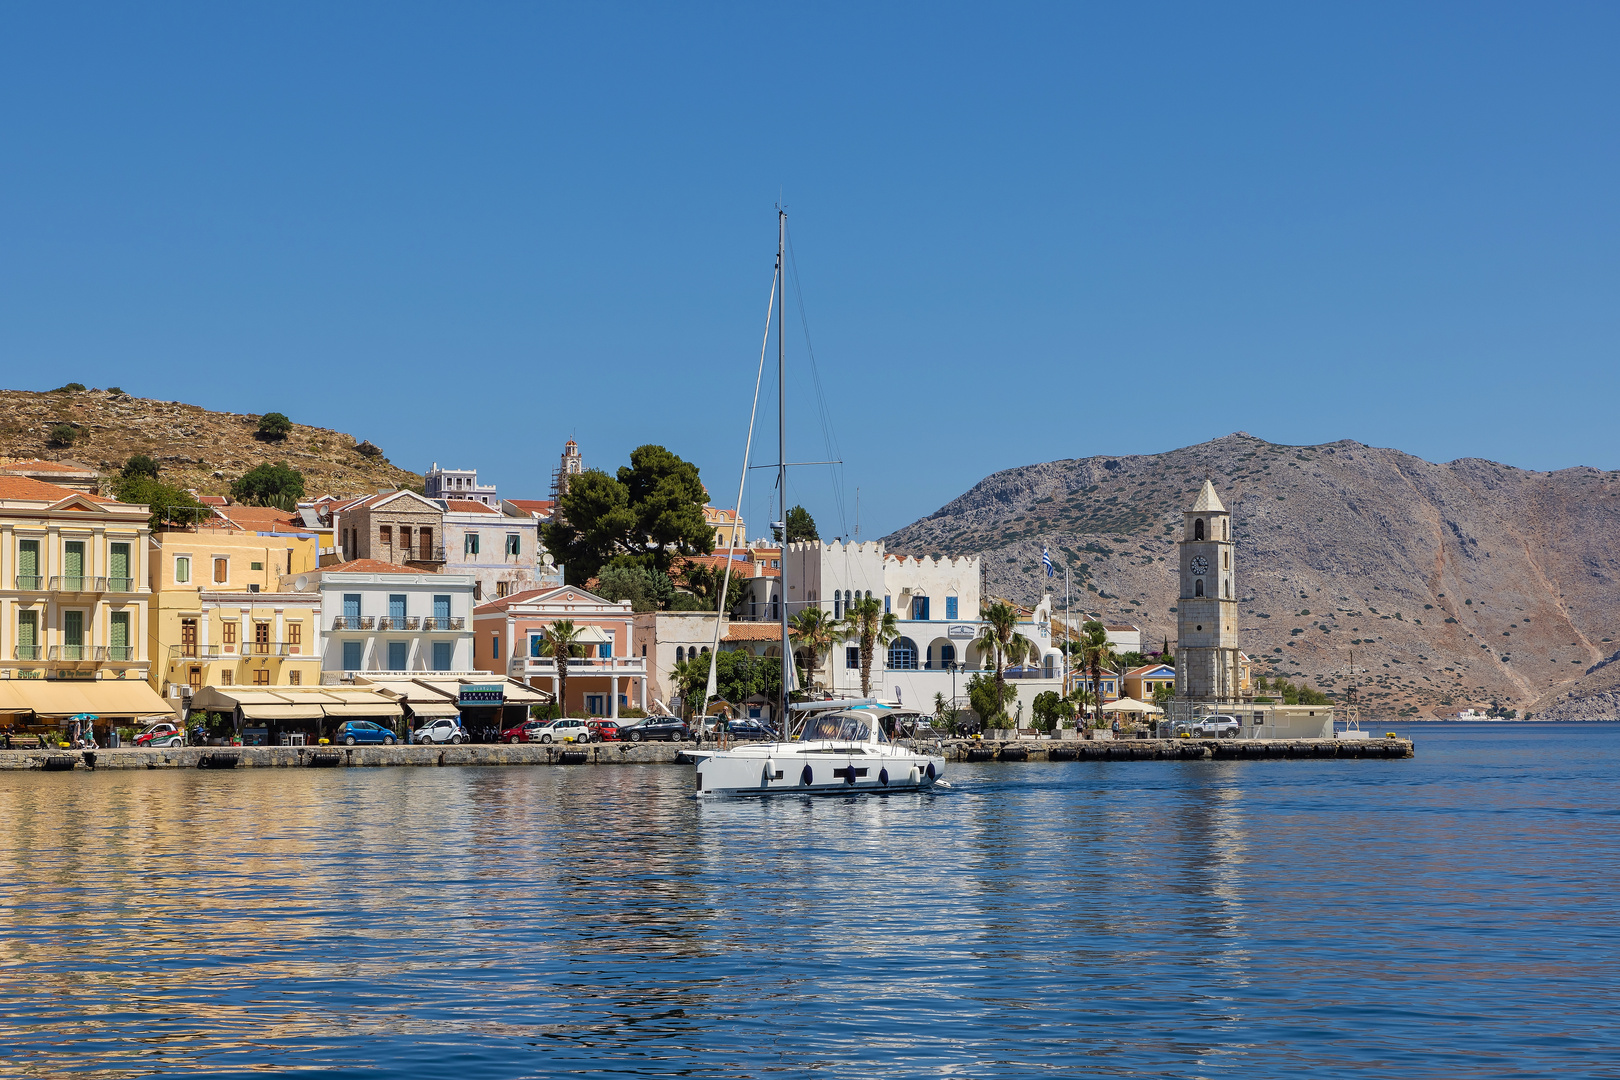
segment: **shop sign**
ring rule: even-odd
[[[463,707],[471,705],[502,705],[504,700],[504,684],[462,684],[459,691],[459,705]]]
[[[949,626],[948,636],[953,639],[973,639],[977,634],[977,628],[971,625],[962,624]]]

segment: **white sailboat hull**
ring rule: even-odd
[[[703,795],[742,796],[873,793],[929,789],[944,777],[945,758],[888,744],[832,742],[795,742],[754,744],[711,753],[696,760],[696,790]]]

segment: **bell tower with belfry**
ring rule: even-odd
[[[1236,702],[1240,696],[1237,604],[1231,517],[1207,478],[1193,506],[1184,513],[1184,535],[1180,542],[1180,591],[1177,608],[1176,697],[1185,702]]]

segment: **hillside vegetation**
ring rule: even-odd
[[[0,460],[42,459],[77,461],[107,473],[116,472],[130,456],[145,453],[158,462],[164,481],[205,494],[228,494],[230,482],[260,463],[285,461],[304,474],[308,493],[362,493],[387,487],[420,486],[421,476],[392,466],[380,450],[338,431],[292,423],[283,439],[259,437],[260,415],[217,412],[186,404],[138,398],[114,390],[65,390],[46,392],[0,390]]]
[[[1070,570],[1077,607],[1143,626],[1145,642],[1174,641],[1180,515],[1207,476],[1233,513],[1243,642],[1259,673],[1287,675],[1342,695],[1353,660],[1372,715],[1435,715],[1492,703],[1561,717],[1614,715],[1620,704],[1614,681],[1620,664],[1596,667],[1619,649],[1620,474],[1582,467],[1541,474],[1474,458],[1439,464],[1350,441],[1307,447],[1282,446],[1242,433],[1158,455],[1086,458],[1033,465],[993,474],[939,511],[884,538],[894,552],[983,556],[987,591],[1032,604],[1049,587],[1061,612],[1064,563]],[[1060,573],[1049,585],[1038,562],[1043,544],[1049,545]]]

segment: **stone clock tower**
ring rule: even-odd
[[[1236,702],[1239,696],[1239,674],[1234,556],[1230,515],[1218,497],[1211,482],[1206,480],[1193,506],[1184,513],[1184,535],[1180,543],[1180,593],[1178,603],[1178,639],[1175,651],[1177,696],[1183,701]]]

